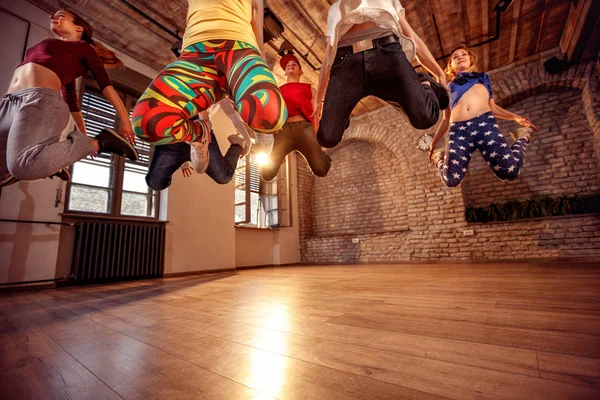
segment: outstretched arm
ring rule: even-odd
[[[522,117],[509,111],[504,109],[496,104],[494,100],[490,97],[489,102],[490,108],[493,114],[499,118],[509,120],[515,121],[521,125],[526,127],[530,127],[536,131],[538,130],[528,119],[528,117]]]
[[[316,93],[313,94],[313,118],[315,122],[315,129],[317,132],[319,127],[321,116],[322,108],[322,104],[330,78],[330,74],[332,63],[329,55],[331,50],[331,46],[328,40],[324,58],[321,66],[317,88]]]
[[[119,95],[118,95],[113,86],[107,86],[102,91],[107,100],[110,102],[115,109],[119,118],[122,134],[131,144],[135,144],[135,135],[133,131],[131,122],[128,114]]]
[[[253,0],[253,10],[252,23],[251,21],[253,31],[262,56],[264,59],[266,56],[264,46],[264,36],[263,32],[264,20],[264,4],[263,0]]]
[[[444,86],[446,86],[446,77],[444,72],[435,59],[424,42],[414,31],[406,19],[404,13],[398,13],[400,29],[401,28],[404,35],[413,39],[416,44],[416,56],[421,65],[435,76],[437,77],[439,82]]]

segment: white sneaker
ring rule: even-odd
[[[192,165],[197,174],[201,174],[205,172],[208,167],[210,159],[209,151],[208,147],[210,140],[210,134],[204,134],[200,141],[190,142],[190,156]]]
[[[229,142],[233,145],[239,145],[243,149],[241,155],[240,153],[240,158],[245,157],[248,153],[250,149],[249,146],[247,146],[245,141],[241,136],[237,134],[233,134],[228,137]]]
[[[242,137],[246,143],[245,147],[249,149],[252,143],[251,138],[248,131],[249,129],[235,108],[233,102],[229,98],[225,98],[219,102],[219,104],[224,113],[229,117],[232,123],[238,132]]]

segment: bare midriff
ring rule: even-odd
[[[466,121],[472,119],[477,116],[485,113],[491,111],[489,100],[489,93],[483,84],[476,84],[468,90],[460,99],[458,103],[451,112],[450,122]]]
[[[60,79],[56,73],[49,69],[38,64],[32,63],[31,62],[17,68],[14,73],[9,87],[7,93],[13,93],[20,90],[37,87],[51,89],[60,92],[62,86]]]
[[[377,24],[373,22],[369,21],[361,24],[356,24],[351,27],[346,33],[350,33],[366,29],[373,28],[377,27]]]
[[[286,119],[286,122],[293,122],[308,121],[306,117],[303,115],[294,115],[296,116],[291,116]]]

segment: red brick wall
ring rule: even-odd
[[[582,91],[577,89],[556,88],[544,93],[531,96],[505,108],[519,115],[529,116],[531,121],[538,126],[539,130],[532,143],[527,149],[524,168],[517,180],[507,185],[495,178],[479,152],[475,152],[463,185],[463,192],[466,204],[470,206],[483,207],[495,202],[532,198],[533,196],[548,195],[576,194],[600,190],[599,159],[594,146],[594,137],[583,108]],[[512,140],[507,133],[519,126],[511,121],[499,120],[499,126],[510,144]]]
[[[528,150],[524,172],[515,182],[499,182],[475,160],[463,186],[458,188],[446,188],[428,163],[426,153],[415,149],[415,141],[422,132],[414,129],[389,106],[353,120],[339,149],[333,151],[334,162],[327,180],[312,177],[304,166],[299,166],[300,222],[302,260],[311,263],[346,263],[441,259],[523,259],[600,256],[600,215],[563,217],[496,223],[466,223],[464,215],[466,201],[481,204],[503,199],[525,198],[548,193],[562,194],[599,189],[598,172],[600,132],[600,94],[594,64],[579,65],[552,77],[544,71],[542,63],[549,55],[536,55],[527,60],[490,73],[494,84],[495,100],[501,105],[530,116],[542,131]],[[387,152],[393,153],[403,178],[406,220],[399,218],[392,232],[365,232],[365,224],[345,224],[343,230],[336,230],[336,221],[343,221],[339,208],[318,208],[322,204],[334,204],[331,194],[321,188],[328,187],[328,180],[334,178],[336,187],[344,187],[350,183],[358,189],[359,181],[368,182],[367,177],[359,175],[348,178],[340,169],[348,168],[348,160],[356,160],[363,148],[355,143],[344,144],[358,140],[373,149],[378,170],[370,172],[382,176],[388,176],[394,167],[379,162]],[[464,236],[464,230],[474,230],[474,236]],[[337,197],[337,201],[352,202],[351,198]]]
[[[361,141],[351,142],[331,153],[332,162],[334,166],[327,177],[315,180],[314,192],[320,194],[314,197],[313,210],[314,217],[312,235],[325,236],[400,230],[408,228],[408,218],[405,194],[405,177],[396,156],[389,150],[379,144]]]

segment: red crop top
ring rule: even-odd
[[[40,65],[49,69],[57,75],[61,81],[62,87],[61,91],[64,99],[67,103],[71,112],[75,112],[80,111],[75,85],[75,80],[89,70],[98,84],[101,90],[112,84],[103,64],[92,46],[88,43],[84,41],[69,41],[58,39],[50,38],[44,40],[27,50],[25,59],[19,66],[30,63],[34,63]]]
[[[312,88],[309,83],[291,82],[285,84],[280,87],[281,92],[286,104],[288,112],[288,117],[300,115],[304,115],[314,126],[314,122],[311,117],[313,113],[312,100]]]

